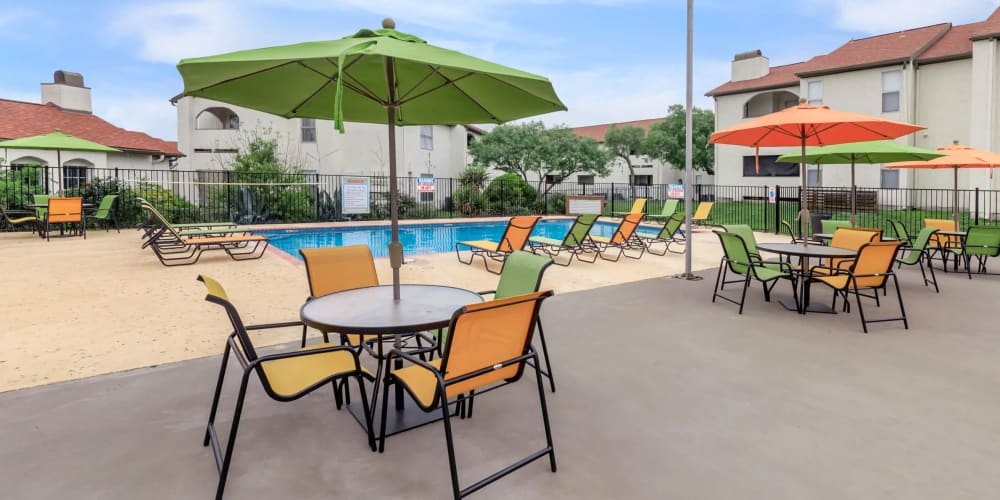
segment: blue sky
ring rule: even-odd
[[[399,30],[415,34],[432,43],[549,77],[570,111],[540,117],[548,124],[586,125],[663,116],[668,105],[684,101],[685,1],[677,0],[148,0],[144,1],[4,0],[0,3],[0,45],[5,65],[0,84],[0,97],[37,102],[40,82],[50,82],[55,69],[81,72],[92,89],[95,113],[116,124],[167,139],[176,138],[176,112],[167,100],[181,90],[181,80],[174,66],[179,59],[257,47],[343,37],[362,27],[378,28],[383,17],[394,17]],[[735,2],[723,0],[695,0],[695,104],[709,108],[712,102],[702,94],[729,79],[730,60],[735,53],[760,48],[774,65],[800,61],[831,50],[850,39],[942,22],[959,24],[983,20],[1000,4],[1000,0],[820,0]]]

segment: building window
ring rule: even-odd
[[[822,170],[821,166],[807,166],[807,187],[822,187]]]
[[[433,126],[426,125],[420,127],[420,145],[421,149],[431,151],[434,149],[433,138]]]
[[[792,163],[777,163],[778,155],[759,156],[759,173],[757,169],[758,158],[753,155],[743,156],[743,177],[799,177],[799,165]]]
[[[881,174],[880,187],[886,189],[899,189],[899,170],[891,169],[882,169]]]
[[[77,189],[84,186],[88,180],[87,167],[75,166],[63,166],[63,182],[62,187],[64,190],[69,189]]]
[[[301,143],[316,143],[316,123],[315,119],[309,118],[303,118],[301,121]]]
[[[812,81],[808,83],[807,90],[807,103],[810,105],[822,105],[823,101],[823,85],[822,81]]]
[[[581,175],[583,174],[577,176],[577,183],[581,185],[593,185],[595,181],[595,175]]]
[[[426,192],[418,192],[419,196],[419,201],[424,202],[430,202],[434,201],[434,191]],[[431,173],[421,173],[419,177],[421,179],[434,179],[434,175]]]
[[[648,174],[642,175],[636,175],[630,176],[631,178],[632,185],[641,186],[647,186],[652,185],[653,176]]]
[[[205,109],[196,116],[196,129],[203,130],[234,130],[240,128],[240,121],[238,115],[228,108],[218,107],[214,107]]]
[[[562,181],[562,177],[557,175],[551,174],[547,174],[545,177],[545,183],[549,185],[558,184]]]
[[[882,72],[882,113],[900,111],[900,93],[902,81],[902,75],[901,70]]]

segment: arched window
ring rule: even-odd
[[[240,128],[240,121],[238,115],[230,109],[222,107],[212,107],[201,111],[196,117],[196,129],[203,130],[234,130]]]
[[[83,159],[77,158],[63,162],[62,171],[62,177],[63,181],[62,186],[63,190],[70,189],[75,189],[83,187],[89,180],[89,170],[93,167],[93,163]]]
[[[798,104],[798,96],[788,91],[772,91],[758,94],[746,101],[744,105],[743,118],[752,118],[762,116],[777,111],[779,111]]]
[[[46,161],[36,157],[30,156],[24,156],[13,160],[10,162],[10,166],[15,168],[44,166],[48,164]]]
[[[43,184],[44,172],[42,168],[47,165],[46,161],[36,157],[30,156],[23,156],[9,162],[11,172],[14,172],[23,184],[42,186]]]

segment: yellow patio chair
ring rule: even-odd
[[[338,346],[326,343],[295,351],[259,356],[247,331],[287,327],[296,327],[302,325],[300,321],[258,325],[244,325],[236,309],[229,299],[223,287],[213,279],[204,275],[197,277],[207,288],[206,301],[220,305],[225,309],[234,330],[229,334],[222,358],[220,371],[213,398],[203,445],[212,447],[213,453],[220,476],[217,488],[216,499],[222,499],[231,462],[247,389],[251,377],[257,375],[266,394],[272,399],[279,402],[294,401],[322,387],[332,385],[336,394],[337,381],[348,378],[354,378],[358,384],[365,413],[367,428],[371,429],[371,418],[362,376],[370,374],[360,363],[356,352],[347,346]],[[214,423],[230,355],[234,356],[242,368],[242,377],[226,448],[222,450]],[[374,451],[375,445],[373,432],[368,431],[368,445]]]
[[[483,259],[485,268],[493,274],[501,274],[506,257],[515,251],[522,250],[528,241],[531,233],[541,216],[516,216],[511,218],[499,241],[485,240],[460,241],[455,243],[455,249],[458,260],[464,264],[470,265],[475,257],[479,256]],[[470,253],[468,260],[463,260],[459,247],[466,247]],[[500,269],[495,270],[490,268],[489,260],[501,263]]]
[[[711,211],[714,206],[714,202],[701,202],[692,216],[692,224],[696,224],[704,226],[707,225],[712,225]]]
[[[647,200],[646,198],[636,198],[629,212],[622,212],[620,211],[611,213],[614,215],[639,214],[644,213],[644,211]]]
[[[78,228],[78,232],[86,239],[86,226],[84,222],[83,207],[83,199],[79,197],[71,198],[63,198],[53,197],[48,199],[48,205],[45,220],[44,230],[47,241],[50,241],[51,231],[50,225],[59,224],[76,224]]]
[[[636,234],[636,230],[645,214],[639,213],[631,213],[626,215],[615,229],[614,233],[610,238],[602,236],[591,236],[591,240],[597,245],[598,253],[602,260],[617,262],[623,254],[629,258],[640,259],[646,250],[646,246],[640,237]],[[613,247],[619,251],[613,259],[606,256],[605,252]],[[638,254],[633,256],[628,254],[626,250],[639,250]]]
[[[541,302],[552,295],[552,291],[544,291],[465,306],[453,315],[442,357],[428,363],[408,353],[392,350],[390,357],[409,361],[412,365],[390,371],[383,387],[383,401],[388,401],[390,387],[399,383],[411,395],[421,409],[426,412],[440,411],[443,419],[452,490],[455,499],[460,499],[542,457],[548,457],[551,471],[556,473],[556,462],[545,397],[541,371],[534,370],[546,441],[546,446],[511,465],[464,489],[460,487],[455,454],[450,405],[456,404],[456,413],[464,416],[465,395],[474,393],[477,398],[488,392],[516,382],[523,376],[527,362],[540,367],[537,352],[530,346]],[[382,404],[379,451],[384,452],[386,437],[387,404]],[[521,417],[520,413],[510,417]]]
[[[838,228],[833,234],[829,246],[839,248],[850,250],[857,251],[865,244],[877,241],[878,233],[874,231],[851,228]],[[829,259],[824,264],[811,267],[813,274],[829,274],[827,268],[838,268],[845,269],[849,267],[855,258],[853,257],[845,257],[843,258],[833,258]]]
[[[815,280],[832,288],[834,292],[832,308],[836,309],[836,299],[839,294],[844,300],[844,312],[850,311],[849,293],[855,295],[864,333],[868,333],[867,324],[878,322],[902,321],[905,329],[909,329],[898,280],[892,269],[902,242],[896,242],[875,242],[862,245],[855,260],[847,269],[836,267],[827,268],[829,275],[815,278]],[[865,318],[861,297],[874,298],[879,306],[878,289],[885,289],[889,276],[893,279],[899,304],[900,316],[873,320]],[[872,290],[872,295],[863,294],[862,290]]]
[[[956,236],[934,234],[929,241],[927,250],[931,253],[938,253],[942,260],[945,271],[947,270],[947,260],[949,256],[954,254],[947,251],[949,249],[961,249],[961,238]],[[957,227],[954,221],[950,219],[924,219],[924,227],[937,229],[939,231],[958,231]]]
[[[0,219],[6,222],[10,225],[15,228],[20,225],[29,224],[33,234],[34,233],[40,230],[40,221],[36,215],[29,215],[34,212],[26,211],[6,211],[0,206]]]

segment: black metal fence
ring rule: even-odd
[[[54,167],[0,167],[0,205],[7,209],[21,209],[34,202],[34,195],[57,193],[61,176],[64,195],[81,197],[96,205],[105,194],[119,194],[118,214],[123,224],[133,225],[144,219],[135,198],[147,198],[175,223],[226,220],[249,224],[351,220],[383,220],[389,217],[389,182],[387,177],[307,174],[254,174],[225,171],[193,171],[118,169],[90,169],[59,173]],[[647,198],[646,212],[658,214],[671,194],[668,185],[630,185],[626,183],[550,184],[507,178],[494,180],[483,186],[463,186],[458,179],[439,178],[429,182],[404,176],[396,181],[400,194],[400,217],[408,219],[424,219],[527,214],[563,214],[567,195],[599,196],[605,198],[605,214],[629,210],[635,198]],[[715,201],[711,219],[716,223],[743,223],[761,231],[779,232],[782,220],[794,221],[801,207],[800,187],[777,188],[773,203],[766,187],[695,185],[692,192],[695,202]],[[950,219],[955,198],[951,189],[857,189],[857,225],[889,229],[887,219],[898,219],[911,228],[921,227],[925,218]],[[1000,218],[1000,190],[958,190],[957,202],[962,226],[997,223]],[[849,219],[850,188],[810,188],[809,210],[824,218]],[[359,202],[367,207],[366,213],[352,214],[349,207]],[[343,188],[353,180],[361,180],[362,191]]]

